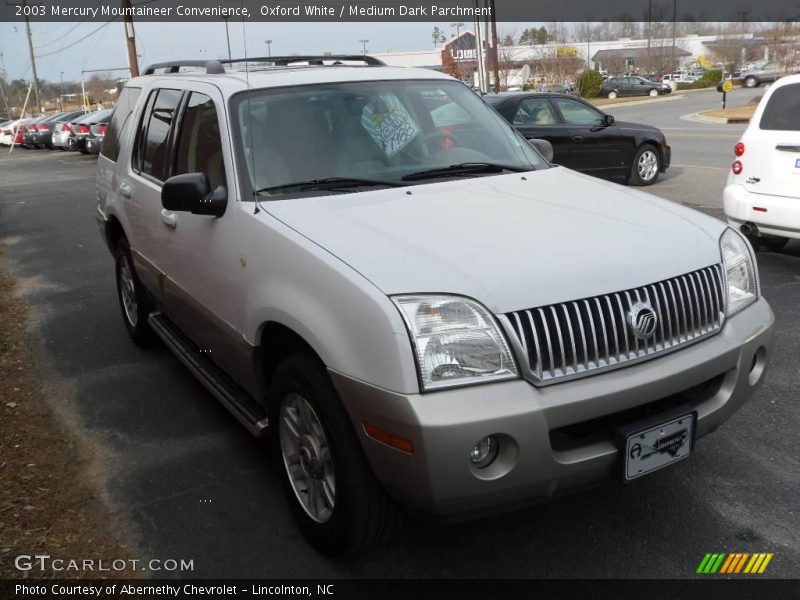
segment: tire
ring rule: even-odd
[[[653,184],[657,181],[661,168],[661,158],[659,152],[656,147],[651,144],[643,144],[637,151],[634,157],[631,169],[631,180],[634,185],[641,186],[648,186]]]
[[[285,493],[299,527],[311,544],[324,554],[331,556],[351,556],[359,554],[385,541],[396,526],[399,512],[372,473],[352,424],[324,367],[316,358],[306,354],[297,354],[286,359],[277,367],[270,388],[272,415],[271,439],[276,463]],[[317,492],[318,502],[311,502],[310,481]]]
[[[659,94],[658,90],[656,89],[651,89],[649,92],[649,96],[654,97],[658,96]]]
[[[760,82],[756,77],[750,76],[745,79],[744,82],[745,87],[750,88],[754,88],[759,86]]]
[[[134,268],[129,245],[126,239],[122,238],[118,243],[115,250],[116,272],[116,289],[124,324],[132,340],[139,346],[146,347],[152,345],[156,338],[148,323],[148,316],[154,309],[145,289],[140,282]]]
[[[767,236],[763,235],[756,238],[750,241],[756,251],[765,250],[772,252],[780,252],[787,244],[789,242],[789,238],[776,236]]]
[[[618,93],[615,91],[609,91],[607,97],[610,99],[615,99],[618,97]]]

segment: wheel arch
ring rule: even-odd
[[[113,253],[120,239],[127,238],[124,228],[118,218],[112,214],[106,219],[105,228],[105,234],[106,242],[109,248]]]

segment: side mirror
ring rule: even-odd
[[[613,115],[608,114],[604,114],[603,119],[603,125],[605,126],[609,126],[614,124],[615,123],[615,119]]]
[[[529,139],[528,141],[532,147],[536,149],[544,158],[548,162],[552,162],[554,154],[553,148],[551,143],[545,139],[541,139],[535,138],[533,139]]]
[[[227,189],[222,185],[212,191],[207,176],[203,173],[186,173],[171,177],[164,183],[161,193],[162,206],[165,210],[220,217],[224,214],[227,206]]]

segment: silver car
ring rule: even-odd
[[[434,70],[390,68],[367,56],[265,58],[245,76],[226,61],[157,64],[126,84],[107,130],[98,163],[97,225],[114,257],[121,318],[133,342],[144,345],[159,337],[252,434],[269,436],[286,494],[303,532],[321,550],[333,555],[359,553],[389,535],[400,504],[442,518],[472,517],[535,503],[612,478],[629,484],[664,468],[674,468],[704,449],[695,443],[727,420],[750,399],[764,377],[773,346],[773,313],[760,292],[755,254],[744,236],[720,221],[666,200],[555,166],[462,83]]]

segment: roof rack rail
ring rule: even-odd
[[[349,54],[331,54],[329,55],[305,55],[283,56],[251,57],[232,59],[225,59],[218,61],[222,64],[249,63],[253,62],[264,63],[269,63],[275,66],[286,66],[296,63],[307,63],[313,65],[323,65],[327,62],[334,61],[334,63],[342,61],[359,62],[365,63],[368,66],[385,66],[384,62],[377,58],[363,54],[347,55]]]
[[[152,64],[146,67],[142,74],[147,75],[155,74],[156,70],[164,69],[166,73],[179,73],[181,67],[198,67],[205,68],[207,74],[221,74],[226,71],[219,60],[179,60],[177,61],[171,61]]]

